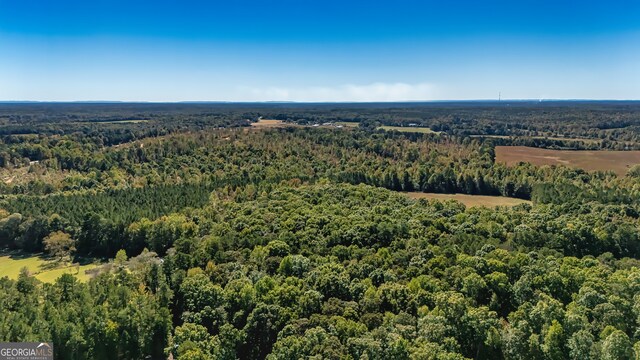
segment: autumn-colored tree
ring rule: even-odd
[[[75,242],[70,235],[61,231],[57,231],[50,234],[43,239],[43,243],[47,252],[52,256],[58,259],[58,261],[62,261],[66,259],[70,259],[71,255],[76,251]]]

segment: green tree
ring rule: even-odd
[[[616,330],[606,337],[602,343],[602,359],[609,360],[625,360],[633,358],[633,348],[628,336],[623,332],[619,330]]]
[[[248,317],[247,324],[244,329],[246,333],[247,339],[246,347],[243,351],[243,356],[248,359],[264,359],[270,352],[276,340],[278,332],[282,329],[289,320],[291,316],[287,310],[277,305],[273,305],[259,304]]]

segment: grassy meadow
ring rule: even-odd
[[[377,128],[380,129],[387,131],[397,131],[401,132],[418,133],[440,133],[427,127],[410,127],[388,126],[381,126]]]
[[[56,261],[45,257],[41,255],[26,255],[14,253],[5,253],[0,255],[0,277],[7,277],[11,279],[17,279],[21,269],[25,267],[39,280],[43,282],[49,283],[53,282],[64,273],[69,273],[74,275],[81,281],[87,281],[91,277],[86,272],[101,266],[96,263],[79,264],[77,263],[59,263]]]

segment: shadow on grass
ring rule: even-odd
[[[75,257],[73,260],[74,265],[78,264],[81,266],[88,265],[96,262],[96,260],[97,259],[93,258]]]
[[[62,267],[67,264],[67,263],[58,259],[53,259],[49,258],[50,261],[47,261],[39,265],[39,269],[44,270],[51,270],[56,269]]]
[[[47,259],[47,258],[44,253],[28,253],[16,250],[8,250],[4,249],[6,250],[0,250],[0,256],[9,256],[10,259],[15,260],[21,260],[34,257],[38,257],[42,259]]]
[[[31,258],[38,258],[41,262],[38,266],[37,270],[33,269],[36,273],[63,268],[79,267],[96,263],[97,259],[77,256],[69,260],[66,259],[62,260],[44,253],[30,253],[17,250],[4,249],[0,249],[0,257],[8,256],[12,260],[23,260]]]

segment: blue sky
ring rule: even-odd
[[[506,99],[640,99],[640,1],[404,1],[336,1],[332,0],[232,1],[76,1],[0,0],[0,100],[248,101],[378,101],[476,99],[496,99],[500,91]]]

